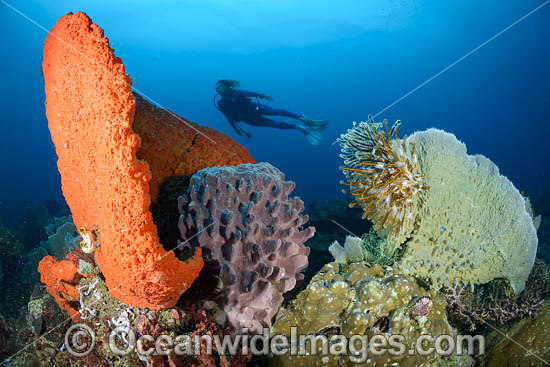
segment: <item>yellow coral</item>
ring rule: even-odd
[[[418,202],[422,203],[422,193],[430,188],[422,184],[424,178],[423,174],[418,173],[418,164],[415,144],[411,142],[409,149],[406,135],[402,141],[397,136],[396,130],[400,123],[399,119],[389,131],[387,123],[384,119],[385,132],[381,130],[381,123],[375,123],[369,115],[369,121],[356,124],[338,139],[342,152],[341,156],[344,160],[344,166],[340,167],[347,178],[347,182],[342,181],[342,184],[349,186],[350,190],[342,190],[346,193],[355,196],[356,201],[349,206],[361,205],[364,211],[363,218],[368,217],[374,224],[376,230],[388,230],[388,238],[395,237],[403,232],[403,226],[412,227],[414,205]]]
[[[448,322],[445,308],[446,300],[436,292],[429,292],[419,286],[415,278],[404,275],[400,270],[389,268],[384,269],[379,265],[372,266],[364,263],[344,264],[330,263],[325,265],[312,279],[307,288],[303,291],[287,306],[280,309],[272,329],[272,335],[292,335],[292,330],[295,326],[297,335],[321,336],[340,335],[350,339],[354,336],[366,336],[370,341],[376,334],[389,338],[393,335],[401,335],[405,349],[411,351],[420,335],[428,334],[436,338],[441,335],[453,335],[454,331]],[[404,355],[396,353],[369,354],[368,359],[361,363],[355,363],[349,355],[325,355],[312,343],[296,354],[287,353],[272,357],[271,366],[284,367],[370,367],[393,366],[409,367],[418,366],[430,366],[430,361],[435,362],[442,359],[437,354],[423,355]],[[421,297],[426,297],[433,301],[433,307],[421,320],[422,326],[414,317],[411,306]]]

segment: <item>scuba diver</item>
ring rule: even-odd
[[[313,145],[318,145],[322,139],[321,132],[326,129],[328,120],[314,120],[309,118],[304,115],[300,115],[281,109],[276,109],[260,103],[258,99],[274,100],[271,96],[250,91],[234,88],[239,86],[239,81],[223,79],[216,82],[216,90],[217,94],[214,97],[214,105],[226,118],[238,135],[245,135],[249,138],[253,136],[241,128],[238,124],[241,121],[250,125],[255,126],[273,127],[279,129],[295,129],[303,133],[308,140]],[[281,116],[299,120],[301,123],[296,124],[273,120],[264,116]],[[222,97],[216,101],[218,94]],[[256,98],[255,102],[252,98]]]

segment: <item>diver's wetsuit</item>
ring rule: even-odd
[[[233,128],[241,135],[244,133],[249,134],[243,131],[236,123],[240,121],[244,122],[250,125],[257,126],[271,127],[281,129],[296,129],[296,124],[272,120],[263,115],[274,116],[282,116],[295,119],[299,119],[300,115],[281,109],[275,109],[252,100],[253,97],[262,98],[267,97],[262,94],[245,90],[230,88],[222,95],[222,97],[217,103],[218,108],[225,116]]]

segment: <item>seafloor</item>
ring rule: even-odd
[[[53,227],[61,228],[63,223],[69,223],[68,210],[65,205],[49,199],[26,210],[25,214],[12,229],[0,225],[0,243],[3,291],[0,297],[0,350],[2,361],[16,355],[9,363],[14,366],[74,366],[147,365],[136,357],[120,359],[98,352],[84,361],[70,356],[62,349],[64,334],[71,324],[66,313],[58,305],[42,284],[37,269],[40,257],[52,252]],[[530,279],[523,295],[507,297],[497,294],[486,293],[484,300],[468,304],[468,309],[460,311],[447,305],[450,326],[465,333],[483,335],[486,339],[486,354],[466,359],[449,358],[425,365],[442,366],[508,366],[545,365],[531,355],[537,350],[542,358],[547,358],[550,345],[547,326],[550,321],[550,285],[548,261],[550,254],[550,191],[533,200],[535,213],[542,213],[542,220],[538,231],[539,241],[537,260],[537,274]],[[347,201],[340,199],[323,203],[316,201],[308,203],[305,213],[310,217],[309,223],[317,228],[316,235],[306,243],[311,249],[309,266],[305,270],[305,280],[285,299],[285,308],[300,291],[305,289],[313,276],[326,264],[335,260],[328,250],[329,245],[336,240],[342,241],[349,234],[347,230],[356,233],[365,232],[365,221],[360,219],[361,210],[348,208]],[[166,321],[167,312],[160,313],[146,326],[156,332],[171,330],[191,334],[197,330],[205,330],[205,325],[216,330],[223,330],[209,315],[213,311],[188,303],[183,296],[176,308],[184,316]],[[99,320],[109,320],[120,315],[116,300],[112,300],[113,305],[104,305],[98,309]],[[270,359],[266,357],[255,357],[250,359],[236,361],[228,360],[231,365],[263,366]],[[212,362],[196,358],[167,364],[156,362],[150,365],[202,366]],[[491,309],[503,315],[493,314],[491,321],[473,320],[475,327],[472,333],[472,315],[481,315]],[[531,302],[535,309],[531,312],[522,312],[524,302]],[[483,288],[497,293],[498,286],[496,282]],[[100,289],[106,299],[111,300],[102,281]],[[191,287],[190,294],[208,293]],[[73,225],[71,235],[78,236]],[[218,355],[213,363],[221,363]],[[29,348],[19,354],[24,347]]]

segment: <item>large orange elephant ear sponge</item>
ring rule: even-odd
[[[164,172],[151,172],[149,164],[136,156],[142,140],[132,129],[137,100],[131,91],[131,81],[121,60],[115,56],[102,30],[83,13],[69,14],[60,18],[45,40],[43,67],[46,97],[46,112],[52,138],[56,148],[63,193],[70,208],[77,227],[83,227],[97,235],[97,240],[100,246],[96,251],[95,256],[112,295],[128,305],[156,309],[173,306],[198,275],[203,265],[200,249],[186,262],[179,261],[172,252],[166,252],[160,243],[150,210],[151,196],[149,183],[156,173],[163,175],[174,168],[165,166]],[[240,147],[246,160],[252,160],[244,148]],[[148,142],[149,149],[155,150],[155,142]],[[144,152],[143,156],[150,160],[153,154]],[[191,128],[188,134],[197,134]]]

